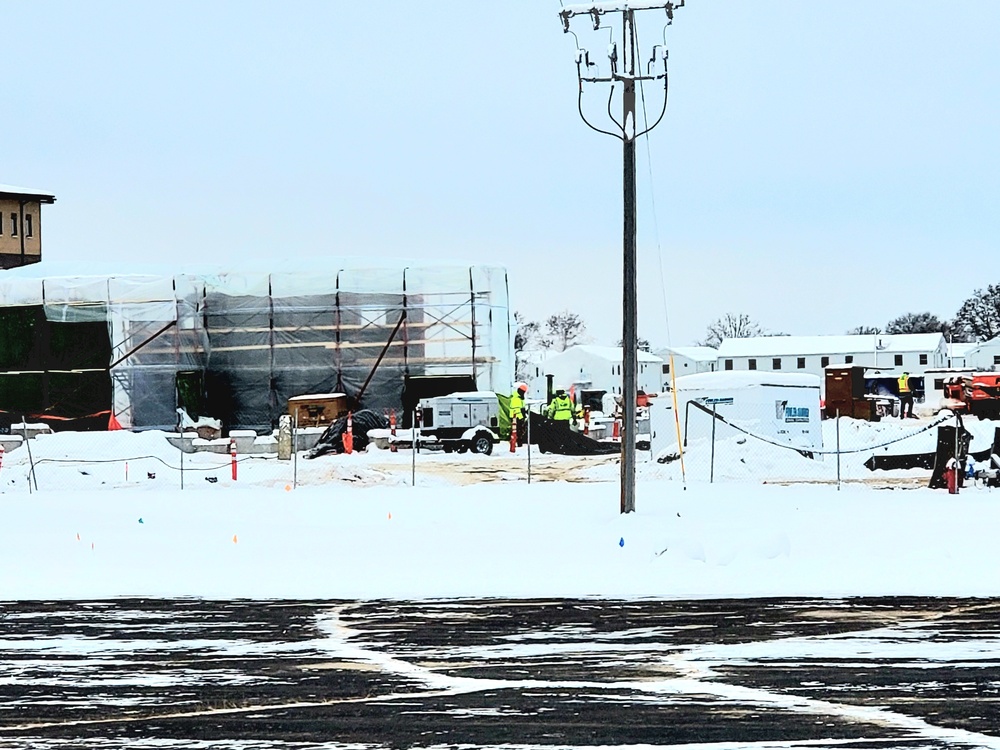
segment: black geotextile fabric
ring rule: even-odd
[[[538,445],[540,451],[555,454],[580,456],[585,455],[602,455],[619,453],[621,449],[620,444],[600,442],[582,434],[574,431],[546,417],[532,412],[530,416],[530,435],[532,444]]]
[[[364,450],[369,443],[368,431],[374,429],[389,429],[389,420],[382,415],[370,410],[360,410],[352,415],[353,450]],[[343,453],[343,436],[347,428],[347,416],[340,418],[334,422],[323,432],[315,446],[306,454],[306,458],[313,458],[329,453]]]
[[[0,308],[0,431],[7,432],[9,425],[22,419],[50,423],[54,429],[106,429],[112,401],[112,384],[108,368],[112,352],[107,323],[79,322],[70,323],[46,320],[43,306],[20,307]]]

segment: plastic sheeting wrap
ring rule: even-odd
[[[335,263],[325,269],[273,272],[213,272],[200,274],[73,275],[41,278],[10,276],[0,282],[0,307],[42,307],[47,320],[66,324],[104,322],[108,328],[111,350],[112,408],[123,427],[173,429],[180,391],[188,397],[197,390],[200,403],[183,406],[223,420],[227,428],[271,430],[286,411],[288,397],[313,393],[345,392],[369,409],[399,408],[405,378],[410,375],[472,375],[479,390],[509,391],[513,371],[506,271],[499,267],[437,266],[403,267],[339,266]]]

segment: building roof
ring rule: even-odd
[[[712,347],[702,346],[682,346],[678,347],[669,347],[659,351],[657,355],[666,360],[671,353],[698,362],[715,362],[718,358],[719,354],[718,350]]]
[[[838,335],[826,336],[778,336],[723,339],[718,351],[718,357],[759,357],[851,354],[868,351],[891,352],[928,352],[937,349],[943,340],[943,334],[939,333],[915,334]]]
[[[579,345],[565,349],[563,353],[577,350],[589,355],[601,358],[614,363],[619,363],[623,361],[623,351],[622,347],[617,347],[590,345]],[[639,362],[663,363],[663,359],[648,352],[639,350],[637,354]]]
[[[44,203],[54,203],[55,197],[52,193],[48,191],[10,185],[0,184],[0,196],[23,198],[31,198]]]
[[[980,347],[981,343],[958,342],[956,343],[949,343],[947,351],[949,357],[961,357],[965,356],[970,352]]]
[[[819,389],[821,384],[819,376],[807,373],[783,373],[763,371],[744,371],[728,371],[708,372],[681,376],[676,379],[676,387],[678,391],[702,390],[727,390],[754,387],[806,387]]]

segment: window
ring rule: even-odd
[[[922,365],[927,365],[928,363],[928,355],[926,354],[920,354],[919,357],[919,364]]]
[[[895,355],[894,356],[894,365],[897,366],[902,366],[903,364],[903,355],[899,354]]]
[[[854,359],[852,355],[846,355],[845,358],[845,364],[852,364]]]
[[[1000,365],[1000,356],[996,355],[994,355],[993,360],[993,364],[996,365]]]
[[[779,358],[773,358],[772,361],[772,369],[775,370],[780,370],[781,368],[781,359]]]
[[[18,222],[17,224],[18,216],[15,212],[10,214],[11,226],[11,236],[18,236]]]
[[[727,370],[732,370],[733,368],[733,360],[731,359],[728,359],[724,360],[724,369]],[[994,358],[996,359],[1000,359],[1000,358]]]
[[[670,370],[670,365],[668,364],[663,364],[662,367],[662,374],[669,374]]]
[[[806,358],[804,357],[800,357],[798,358],[797,359],[797,369],[805,369],[806,365]]]
[[[749,359],[748,362],[748,369],[751,370],[756,370],[757,368],[757,360],[755,359]]]
[[[829,360],[831,359],[827,356],[823,356],[822,358],[821,356],[821,367],[825,367],[829,365]]]
[[[25,233],[26,237],[33,237],[33,220],[31,214],[26,214],[24,218],[25,224]]]
[[[939,390],[943,390],[944,386],[944,378],[934,378],[934,389]]]
[[[1,212],[0,214],[0,236],[2,236],[3,232],[3,216]]]

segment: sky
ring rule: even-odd
[[[587,128],[578,116],[574,37],[561,31],[558,0],[337,3],[303,0],[291,6],[247,0],[160,3],[50,1],[5,6],[0,65],[24,72],[8,85],[0,134],[0,183],[42,188],[58,196],[43,212],[45,259],[110,263],[129,271],[145,261],[216,262],[238,269],[244,259],[302,257],[330,269],[345,255],[505,265],[513,308],[533,321],[567,309],[583,317],[593,343],[614,344],[621,338],[621,145]],[[999,280],[995,249],[1000,193],[1000,66],[992,36],[1000,21],[1000,5],[984,0],[949,5],[915,0],[846,5],[767,0],[722,3],[689,0],[666,33],[670,56],[670,98],[664,122],[637,146],[639,333],[655,346],[693,344],[711,321],[728,312],[748,314],[770,332],[837,335],[859,325],[883,326],[901,313],[927,311],[948,319],[974,290]],[[578,41],[602,62],[609,36],[576,19]],[[661,15],[644,11],[638,18],[641,50],[662,37]],[[594,88],[584,94],[588,114],[600,118],[607,90]],[[660,93],[652,85],[644,91],[651,112]]]

